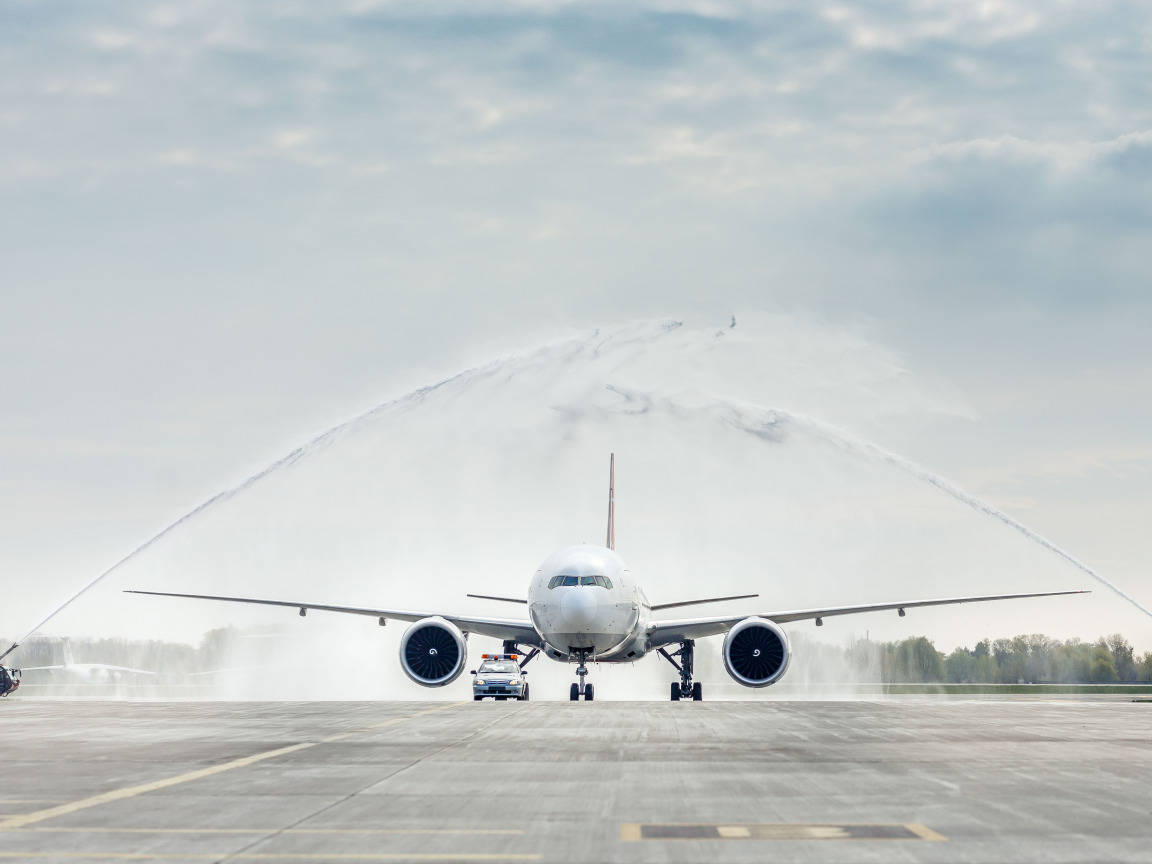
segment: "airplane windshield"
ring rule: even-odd
[[[610,579],[602,575],[584,576],[578,577],[574,575],[558,575],[551,578],[546,586],[550,589],[558,587],[589,586],[596,586],[611,589],[613,585]]]
[[[518,672],[519,668],[517,664],[513,662],[488,662],[481,665],[478,673],[485,674],[513,674]]]

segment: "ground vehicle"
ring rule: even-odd
[[[6,697],[20,687],[21,669],[8,669],[0,664],[0,697]]]
[[[529,686],[523,670],[519,665],[519,654],[483,654],[481,666],[472,672],[474,701],[480,701],[486,697],[491,696],[498,700],[515,699],[526,702],[529,698]]]

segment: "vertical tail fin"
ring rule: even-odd
[[[608,515],[606,545],[609,549],[615,549],[614,508],[614,452],[610,456],[610,478],[608,508]]]

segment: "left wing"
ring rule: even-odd
[[[816,619],[819,624],[824,617],[897,609],[903,615],[905,609],[911,608],[1004,600],[1091,593],[1086,590],[963,597],[822,608],[779,612],[757,613],[719,617],[686,619],[652,622],[648,629],[650,647],[654,649],[671,643],[725,633],[739,622],[748,617],[760,617],[779,623]]]
[[[430,617],[440,617],[454,624],[466,633],[475,633],[504,640],[514,640],[521,644],[536,647],[542,647],[542,640],[530,621],[526,620],[470,617],[436,613],[360,607],[350,607],[304,602],[152,591],[128,589],[124,592],[149,595],[296,608],[303,617],[309,609],[375,617],[382,623],[388,619],[413,622]]]

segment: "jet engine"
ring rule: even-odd
[[[749,617],[735,625],[728,633],[723,644],[722,653],[725,667],[731,677],[744,686],[753,687],[765,687],[779,680],[787,669],[791,652],[787,637],[783,630],[773,622],[759,617]]]
[[[409,678],[418,684],[428,687],[444,686],[455,680],[464,670],[467,657],[465,636],[454,624],[440,617],[429,617],[416,622],[409,627],[402,636],[399,647],[399,657],[402,668]]]

